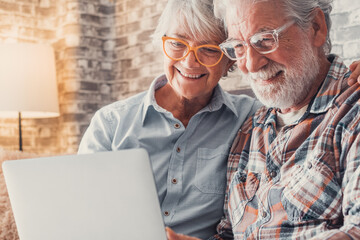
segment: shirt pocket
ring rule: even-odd
[[[335,159],[332,153],[323,153],[316,156],[311,159],[307,159],[303,165],[292,167],[295,169],[289,178],[289,183],[285,187],[281,197],[281,201],[290,221],[304,221],[324,219],[325,220],[335,219],[339,217],[341,213],[341,204],[342,194],[341,187],[337,181],[335,174],[331,168],[326,163]]]
[[[240,223],[243,218],[247,205],[253,200],[255,196],[259,186],[261,178],[261,174],[259,173],[247,172],[249,173],[239,172],[239,171],[234,174],[229,189],[228,195],[229,203],[228,201],[229,209],[229,213],[232,220],[232,224],[235,228]]]
[[[225,194],[226,182],[226,176],[227,160],[230,147],[225,144],[214,149],[204,148],[199,148],[197,162],[195,180],[195,185],[200,191],[204,193],[215,194]]]

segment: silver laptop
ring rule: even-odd
[[[18,231],[21,240],[80,240],[121,239],[142,240],[146,239],[157,240],[167,239],[152,171],[148,155],[144,149],[132,149],[113,152],[104,152],[86,155],[72,155],[9,161],[3,162],[3,170]]]

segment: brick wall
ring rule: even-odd
[[[0,42],[24,42],[47,43],[53,45],[55,52],[60,108],[60,117],[51,119],[27,119],[23,120],[24,151],[30,152],[54,154],[59,153],[75,153],[82,135],[87,127],[91,118],[96,110],[105,105],[114,101],[128,97],[140,91],[146,90],[153,78],[162,72],[162,53],[151,44],[150,35],[156,26],[157,20],[167,0],[0,0]],[[360,31],[360,1],[342,0],[334,0],[333,18],[334,22],[331,34],[334,46],[334,52],[344,57],[347,63],[360,57],[359,45]],[[0,119],[0,147],[7,149],[18,149],[17,128],[17,119]],[[239,74],[235,72],[230,74],[230,78],[221,81],[221,85],[228,90],[243,88],[248,88],[247,83],[241,81]]]
[[[156,27],[158,18],[166,3],[166,0],[118,0],[116,8],[116,33],[117,37],[115,49],[117,54],[116,71],[116,79],[113,96],[116,99],[122,99],[142,90],[146,90],[155,76],[161,73],[163,68],[162,61],[162,53],[152,45],[152,41],[150,37]]]
[[[333,45],[333,52],[341,56],[345,61],[345,63],[349,65],[353,61],[360,58],[360,1],[358,0],[355,1],[351,0],[335,0],[334,2],[332,16],[333,24],[331,33],[331,37]]]
[[[115,52],[111,47],[115,42],[115,2],[110,0],[4,0],[0,0],[0,42],[27,42],[51,44],[54,48],[55,52],[58,88],[59,92],[60,117],[49,119],[23,119],[23,150],[29,152],[53,154],[60,153],[75,153],[85,127],[81,124],[88,124],[90,117],[96,109],[114,100],[111,95],[111,85],[114,81],[114,68]],[[0,147],[7,149],[18,149],[18,132],[17,119],[0,119]]]
[[[57,29],[57,37],[54,47],[56,50],[56,57],[59,89],[60,111],[61,113],[59,130],[58,134],[60,138],[58,145],[60,152],[72,153],[76,152],[81,136],[90,120],[90,116],[100,107],[115,100],[111,97],[111,86],[114,80],[114,68],[115,54],[113,47],[115,40],[114,23],[115,3],[109,0],[89,0],[85,1],[71,0],[60,0],[57,5],[58,11],[56,31]]]

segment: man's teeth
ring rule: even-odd
[[[203,74],[191,74],[181,73],[184,77],[196,79],[200,78],[202,75]]]
[[[264,81],[271,79],[281,74],[282,71],[278,71],[280,72],[271,73],[263,72],[259,72],[251,75],[251,76],[253,80]]]

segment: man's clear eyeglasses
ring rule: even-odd
[[[246,53],[246,48],[249,47],[249,44],[258,52],[261,54],[267,54],[275,51],[279,46],[279,34],[284,31],[296,22],[295,21],[291,21],[278,28],[274,30],[257,33],[249,38],[248,42],[240,40],[228,40],[220,44],[220,49],[224,52],[226,56],[232,60],[240,60],[245,58]]]
[[[163,49],[166,56],[173,60],[178,61],[184,59],[192,51],[193,51],[198,62],[203,65],[207,67],[211,67],[217,65],[221,60],[223,56],[223,52],[221,50],[219,46],[215,45],[207,44],[194,47],[191,47],[188,43],[181,39],[166,36],[162,36],[163,45]]]

